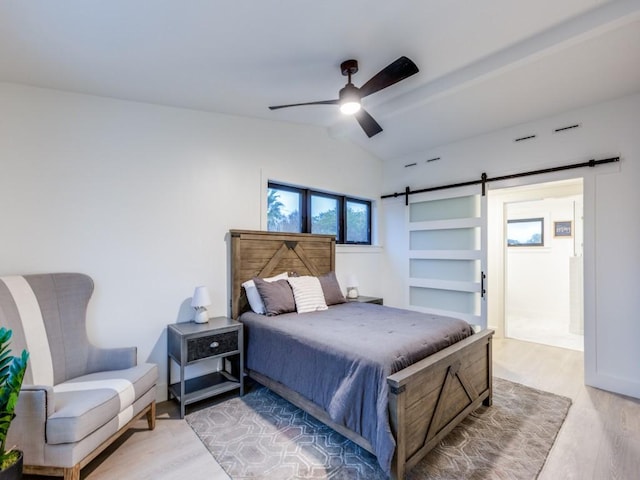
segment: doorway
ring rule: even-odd
[[[583,179],[572,179],[489,191],[489,231],[493,232],[489,250],[489,264],[503,272],[502,288],[496,288],[492,300],[501,303],[500,314],[495,318],[503,318],[497,329],[506,337],[576,350],[584,351],[583,274]],[[499,229],[490,226],[502,225]]]

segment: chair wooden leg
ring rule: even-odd
[[[80,480],[80,464],[76,464],[75,466],[68,468],[64,468],[63,470],[63,474],[64,480]]]
[[[155,429],[156,417],[156,403],[157,402],[153,401],[150,406],[150,408],[146,415],[149,430],[153,430]]]

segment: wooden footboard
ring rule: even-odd
[[[492,403],[492,330],[484,330],[433,355],[387,378],[390,389],[389,398],[389,408],[391,424],[397,444],[392,469],[393,478],[403,479],[406,471],[415,465],[451,431],[464,418],[483,403],[488,406]]]

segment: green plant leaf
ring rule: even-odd
[[[22,384],[27,367],[29,355],[27,351],[23,350],[20,356],[11,356],[9,347],[12,331],[0,326],[0,459],[4,459],[7,455],[5,448],[5,444],[8,431],[12,421],[15,416],[15,408],[17,404]]]

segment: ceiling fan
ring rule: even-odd
[[[340,67],[342,74],[348,77],[348,82],[339,92],[339,99],[273,106],[268,107],[272,110],[289,107],[311,105],[339,105],[342,113],[354,115],[356,119],[369,138],[381,132],[382,128],[369,113],[361,107],[361,99],[379,91],[415,74],[420,70],[409,58],[402,56],[380,71],[358,89],[351,81],[351,76],[358,71],[358,63],[354,59],[343,61]]]

